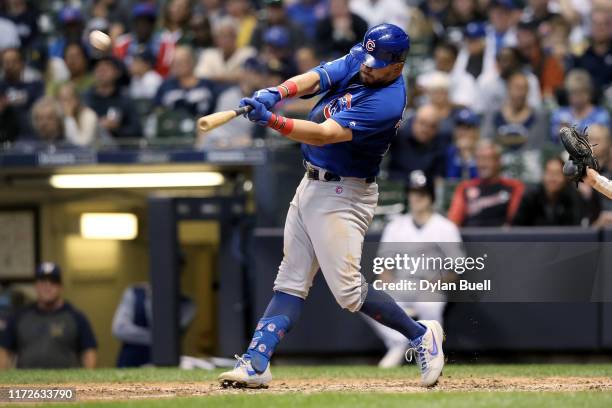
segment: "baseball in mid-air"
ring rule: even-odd
[[[111,44],[111,38],[107,34],[103,32],[98,30],[93,30],[89,35],[89,41],[92,46],[96,49],[100,51],[106,51],[110,48]]]

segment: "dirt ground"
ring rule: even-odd
[[[273,381],[268,389],[247,390],[243,389],[222,389],[218,383],[209,381],[201,382],[128,383],[85,383],[62,384],[64,386],[76,388],[77,400],[121,400],[151,398],[162,398],[244,393],[283,393],[354,392],[413,393],[432,392],[419,386],[416,378],[408,380],[354,379],[349,380],[340,378],[326,379],[293,379],[289,380],[277,379]],[[583,391],[612,391],[612,378],[600,377],[554,377],[538,378],[516,377],[461,378],[443,377],[434,390],[439,391],[484,391],[497,392],[520,391],[531,392],[554,391],[562,392]]]

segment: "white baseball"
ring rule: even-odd
[[[92,46],[96,49],[100,51],[106,51],[110,48],[111,44],[111,39],[108,35],[103,32],[98,30],[93,30],[89,35],[89,41]]]

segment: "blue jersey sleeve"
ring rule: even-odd
[[[353,132],[353,140],[357,141],[379,132],[383,130],[395,127],[401,119],[403,110],[403,104],[401,109],[390,109],[383,99],[379,97],[372,96],[362,99],[349,108],[339,111],[330,117],[343,127],[350,128]]]
[[[329,62],[324,63],[312,69],[319,74],[320,80],[320,86],[319,93],[325,92],[333,86],[338,84],[348,76],[354,75],[357,71],[360,65],[351,54],[348,54],[343,57]]]
[[[78,334],[79,338],[79,345],[78,343],[79,353],[89,349],[97,349],[97,343],[95,335],[87,318],[80,311],[74,310],[74,315],[77,325]]]

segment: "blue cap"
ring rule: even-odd
[[[395,25],[385,23],[373,27],[368,30],[365,35],[362,43],[356,45],[350,50],[351,54],[365,65],[371,68],[383,68],[393,63],[404,62],[408,54],[410,47],[410,37],[401,28]]]
[[[496,6],[505,8],[509,10],[518,10],[523,8],[519,1],[515,0],[493,0],[491,3],[491,7],[495,7]]]
[[[464,125],[474,127],[480,126],[480,117],[475,113],[471,110],[467,108],[462,108],[454,115],[455,125]]]
[[[57,283],[61,283],[61,270],[59,266],[52,262],[44,262],[39,264],[36,270],[35,275],[35,280],[48,280],[53,281]]]
[[[146,2],[141,2],[134,5],[132,9],[132,18],[146,17],[155,20],[157,17],[157,10],[154,4]]]
[[[66,24],[77,22],[83,22],[83,16],[79,8],[72,7],[66,7],[61,10],[59,15],[59,19],[61,23]]]
[[[271,45],[275,47],[283,48],[288,46],[290,41],[289,33],[287,29],[281,26],[272,26],[266,30],[263,37],[264,43]]]
[[[480,22],[471,22],[466,25],[464,32],[466,38],[481,38],[486,36],[486,27],[484,23]]]

